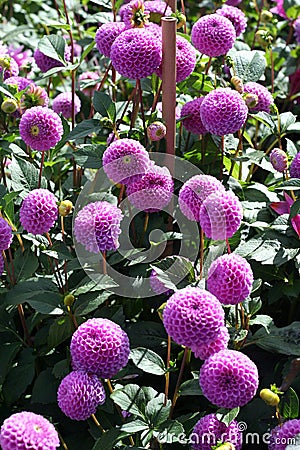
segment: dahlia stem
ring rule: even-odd
[[[133,128],[138,114],[139,108],[139,101],[138,88],[137,83],[134,90],[133,106],[131,118],[130,125],[130,131]]]
[[[272,48],[270,46],[269,50],[271,66],[271,92],[273,95],[274,91],[274,81],[275,77],[274,70],[274,60]]]
[[[202,229],[199,224],[200,230],[200,261],[199,263],[200,267],[199,272],[200,270],[199,277],[201,281],[203,273],[204,253],[204,234],[203,229]]]
[[[162,83],[161,81],[158,87],[157,91],[155,95],[151,109],[151,115],[154,112],[157,106],[158,101],[162,91]]]
[[[125,186],[126,185],[122,184],[120,190],[120,192],[118,198],[118,206],[119,206],[123,199],[125,190]]]
[[[59,437],[59,438],[61,442],[61,444],[64,449],[65,450],[69,450],[67,446],[67,445],[62,437],[61,433],[57,430]]]
[[[232,253],[231,252],[231,250],[228,238],[226,238],[226,245],[228,254]]]
[[[76,330],[78,328],[78,324],[75,316],[72,311],[71,307],[68,304],[67,306],[67,310],[71,320]]]
[[[1,177],[3,181],[4,186],[7,187],[7,185],[5,171],[4,166],[5,168],[3,157],[1,160]]]
[[[110,70],[112,66],[112,63],[110,63],[103,76],[102,80],[98,89],[98,91],[102,91],[100,90],[102,89],[105,82],[108,76]]]
[[[65,290],[68,291],[68,283],[67,266],[67,262],[65,259],[64,263],[64,267],[65,281]],[[65,233],[64,220],[64,216],[61,216],[61,229],[63,242],[65,242]]]
[[[144,108],[142,94],[142,89],[140,79],[137,79],[136,81],[138,93],[139,95],[140,107],[142,118],[144,132],[145,146],[146,148],[148,143],[148,142],[146,126]]]
[[[208,72],[211,65],[212,59],[212,57],[210,57],[206,67],[205,74],[206,75],[208,75]]]
[[[41,186],[42,174],[44,162],[45,156],[45,151],[42,151],[41,161],[39,173],[38,186],[39,189]]]
[[[101,254],[102,252],[102,264],[103,274],[105,275],[107,274],[107,270],[106,255],[106,251],[102,251]]]
[[[185,9],[184,0],[181,0],[181,6],[182,14],[186,15],[185,14]],[[184,34],[187,34],[187,30],[186,23],[185,21],[183,28],[184,28]]]
[[[170,373],[168,369],[170,368],[171,349],[171,339],[170,335],[168,335],[167,342],[167,364],[166,362],[167,371],[165,375],[165,395],[164,406],[166,406],[168,398],[169,386],[170,377]]]
[[[223,178],[224,159],[225,145],[225,140],[224,136],[225,135],[221,136],[221,156],[220,173],[220,180],[224,179]]]
[[[180,370],[176,385],[175,390],[173,397],[172,404],[170,410],[169,418],[171,419],[173,414],[174,409],[179,395],[178,394],[182,378],[186,361],[189,349],[187,348],[189,347],[185,347]]]
[[[145,217],[143,230],[140,240],[140,246],[142,246],[145,235],[148,227],[149,221],[149,214],[150,213],[146,212]]]
[[[91,414],[91,417],[94,422],[99,429],[100,429],[103,434],[105,433],[105,430],[104,429],[96,417],[95,414]]]

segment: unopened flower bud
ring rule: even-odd
[[[273,17],[273,16],[272,12],[268,11],[269,10],[264,10],[263,12],[262,10],[261,17],[261,21],[265,23],[268,22],[272,21]]]
[[[9,56],[5,55],[6,56],[1,56],[0,59],[0,67],[2,67],[4,69],[8,69],[10,68],[10,64],[11,58]]]
[[[286,170],[287,170],[288,164],[288,159],[287,155],[282,149],[278,148],[274,148],[270,154],[270,161],[274,169],[282,173]]]
[[[154,141],[158,141],[162,139],[166,134],[166,128],[164,124],[162,122],[156,121],[149,125],[147,129],[147,134],[150,140]]]
[[[158,309],[157,311],[160,319],[163,320],[163,312],[165,308],[166,304],[166,302],[164,302]]]
[[[67,294],[64,298],[64,305],[67,306],[72,306],[75,300],[75,299],[74,295],[70,294]]]
[[[2,103],[1,106],[1,110],[5,113],[6,113],[10,114],[16,111],[18,107],[16,100],[9,98],[5,98]]]
[[[59,209],[59,214],[64,217],[68,215],[69,215],[72,210],[73,206],[72,202],[68,200],[65,200],[61,202],[58,209]]]
[[[273,40],[273,38],[268,31],[262,30],[258,30],[255,35],[255,39],[258,44],[259,44],[264,48],[266,48],[270,46]]]
[[[177,12],[171,14],[171,16],[176,18],[177,20],[177,29],[179,29],[185,25],[186,21],[186,17],[182,12],[178,11],[175,11]]]
[[[265,403],[270,406],[276,406],[279,404],[280,400],[279,396],[270,389],[265,388],[260,391],[260,396],[262,400],[264,400]]]
[[[238,92],[242,94],[244,91],[244,87],[242,79],[236,76],[233,76],[230,81],[231,81],[231,83]]]
[[[254,108],[258,103],[258,97],[257,95],[252,93],[248,93],[244,98],[245,102],[249,109],[250,108]]]

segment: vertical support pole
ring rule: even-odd
[[[175,11],[176,13],[177,5],[177,0],[169,0],[168,3],[168,4],[174,13]]]

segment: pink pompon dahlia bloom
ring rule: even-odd
[[[127,29],[132,28],[144,28],[148,22],[149,18],[149,12],[145,9],[145,5],[143,0],[132,0],[122,9],[122,19]]]
[[[3,80],[5,80],[10,77],[17,76],[18,76],[19,72],[19,68],[18,65],[14,59],[7,54],[3,55],[0,55],[1,62],[0,67],[0,74],[3,70]]]
[[[0,433],[0,443],[2,450],[10,450],[14,449],[23,450],[54,450],[60,446],[60,442],[58,434],[54,427],[47,419],[40,415],[26,411],[13,414],[3,422]]]
[[[171,16],[172,12],[172,9],[167,4],[165,1],[157,0],[147,0],[144,2],[145,8],[148,12],[150,16],[150,21],[155,23],[160,24],[161,20],[162,16],[163,17]]]
[[[218,299],[209,292],[196,287],[187,287],[176,292],[169,298],[163,312],[163,320],[164,326],[167,332],[178,345],[183,345],[189,347],[193,347],[211,342],[216,338],[221,327],[224,326],[224,311]]]
[[[193,26],[191,34],[191,39],[192,43],[200,53],[202,53],[210,57],[217,57],[225,54],[233,47],[236,37],[236,32],[232,23],[229,19],[218,14],[209,14],[201,17]]]
[[[58,207],[56,198],[53,193],[46,189],[39,188],[32,191],[26,196],[22,203],[20,210],[20,220],[21,224],[26,231],[35,235],[49,232],[57,219],[58,215]]]
[[[101,378],[110,378],[117,374],[119,370],[126,366],[129,356],[130,350],[128,337],[125,331],[117,324],[107,319],[98,318],[94,318],[88,320],[79,326],[72,336],[70,348],[73,370],[81,369],[96,375]]]
[[[120,224],[123,217],[121,210],[116,206],[106,201],[97,201],[84,206],[78,213],[74,221],[74,225],[73,229],[76,240],[85,247],[86,250],[93,253],[97,253],[111,250],[115,250],[119,247],[119,243],[118,239],[121,232]]]
[[[149,139],[153,141],[158,141],[162,139],[163,139],[166,134],[166,127],[162,122],[156,121],[152,123],[147,127],[147,134]]]
[[[183,105],[180,114],[181,119],[182,117],[182,123],[185,128],[189,132],[199,135],[203,135],[208,132],[204,126],[201,119],[200,112],[200,107],[205,97],[200,97],[187,102]]]
[[[249,94],[253,94],[257,95],[258,99],[258,100],[255,106],[251,107],[249,107],[250,111],[256,112],[263,111],[269,113],[270,113],[270,107],[274,102],[272,95],[268,90],[268,89],[258,83],[254,82],[248,82],[244,84],[244,93]]]
[[[124,22],[110,22],[100,26],[97,31],[95,37],[96,46],[99,52],[105,56],[110,57],[111,48],[114,41],[126,28]]]
[[[294,446],[296,450],[299,446],[300,441],[299,436],[296,440],[296,436],[300,434],[300,420],[296,419],[292,419],[285,422],[281,425],[276,426],[272,431],[271,429],[271,434],[268,447],[269,450],[285,450],[290,442],[291,450]]]
[[[225,349],[215,353],[207,359],[201,367],[200,372],[200,386],[205,397],[215,405],[221,408],[226,408],[230,409],[243,406],[252,400],[257,390],[259,381],[257,368],[253,361],[246,355],[238,351]]]
[[[12,242],[13,238],[12,229],[11,227],[4,218],[0,217],[0,252],[7,250],[10,246]]]
[[[47,107],[37,106],[26,110],[20,121],[19,127],[20,135],[26,145],[29,145],[33,150],[44,151],[50,150],[52,148],[59,142],[63,134],[63,127],[61,119],[57,113]]]
[[[227,348],[228,343],[230,338],[228,330],[226,326],[221,326],[218,333],[214,340],[210,342],[205,344],[201,344],[197,346],[192,346],[191,349],[196,357],[205,360],[211,356],[211,355]]]
[[[9,85],[13,85],[17,86],[19,92],[27,88],[30,84],[34,84],[34,82],[33,81],[23,77],[17,76],[14,76],[7,78],[4,82]]]
[[[295,21],[293,25],[294,27],[296,41],[297,45],[300,45],[300,15]]]
[[[286,152],[279,148],[275,148],[271,151],[270,156],[270,161],[274,169],[281,173],[283,173],[287,170],[288,164],[288,157],[286,153]]]
[[[72,92],[65,92],[60,94],[55,97],[52,103],[52,107],[54,111],[58,114],[62,114],[66,119],[70,119],[72,116]],[[75,115],[78,114],[81,108],[81,102],[79,97],[75,94],[74,99],[74,111]]]
[[[300,152],[298,152],[292,161],[289,169],[291,178],[300,178]]]
[[[224,5],[220,8],[216,10],[216,14],[222,15],[224,17],[228,18],[232,23],[235,29],[237,37],[241,35],[246,30],[247,24],[247,19],[244,13],[239,9],[233,6],[225,5]]]
[[[44,73],[55,67],[62,67],[63,63],[62,62],[48,56],[43,53],[37,48],[34,53],[34,59],[37,66],[40,70]],[[66,45],[64,54],[65,58],[66,61],[70,61],[71,57],[71,52],[70,47]]]
[[[77,371],[73,371],[63,378],[59,386],[57,394],[58,405],[65,415],[74,420],[86,420],[93,414],[95,414],[97,407],[105,402],[106,395],[105,390],[101,382],[96,375],[85,372],[86,371],[78,370]]]

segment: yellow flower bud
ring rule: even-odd
[[[232,84],[237,91],[242,94],[244,91],[244,87],[242,79],[236,76],[233,76],[230,81],[231,81]]]
[[[265,388],[260,391],[260,396],[262,400],[264,400],[265,403],[270,406],[276,406],[279,404],[280,400],[279,396],[271,390],[269,389]]]
[[[72,306],[75,300],[75,297],[71,294],[67,294],[64,298],[64,305],[67,306]]]
[[[59,214],[64,217],[70,214],[73,208],[73,206],[72,202],[68,200],[65,200],[61,202],[58,209],[59,209]]]

